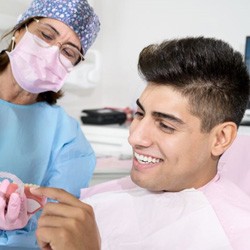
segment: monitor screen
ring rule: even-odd
[[[248,36],[246,37],[245,52],[245,62],[249,73],[250,75],[250,36]]]

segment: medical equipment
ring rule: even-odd
[[[81,119],[83,123],[88,124],[98,125],[117,124],[122,124],[126,121],[127,117],[126,113],[121,111],[116,110],[109,108],[103,108],[99,109],[86,109],[82,111],[82,114]]]

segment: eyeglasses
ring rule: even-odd
[[[42,23],[39,19],[35,19],[33,20],[37,23],[36,24],[32,29],[28,29],[27,25],[26,28],[29,32],[33,34],[34,36],[33,35],[34,40],[40,47],[47,48],[54,46],[59,45],[59,60],[66,70],[70,70],[73,66],[77,65],[80,61],[84,61],[84,58],[81,52],[73,45],[66,43],[68,44],[62,44],[57,40],[58,35],[56,31],[51,27],[47,24]],[[70,66],[69,64],[70,61]]]

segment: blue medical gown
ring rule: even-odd
[[[95,155],[90,145],[84,136],[80,128],[79,123],[65,113],[64,109],[56,105],[49,105],[44,102],[40,102],[30,105],[18,105],[0,100],[0,171],[6,171],[14,174],[20,178],[24,183],[30,183],[45,186],[62,188],[78,197],[79,197],[81,188],[87,187],[93,173],[95,165]],[[34,233],[36,226],[36,216],[33,216],[29,223],[24,229],[12,231],[0,231],[0,245],[15,245],[20,246],[24,244],[25,247],[32,246],[35,241]]]

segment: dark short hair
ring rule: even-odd
[[[201,119],[201,131],[208,132],[215,126],[226,121],[233,121],[238,127],[245,112],[249,98],[249,76],[241,54],[233,49],[229,44],[221,40],[212,38],[196,37],[188,37],[181,39],[167,40],[159,44],[152,44],[143,49],[140,54],[138,64],[138,70],[142,77],[148,82],[155,84],[167,85],[172,87],[188,99],[190,112]]]
[[[37,98],[37,102],[46,102],[51,105],[57,103],[57,100],[63,96],[63,94],[62,90],[57,91],[59,92],[48,91],[38,94]],[[0,54],[0,73],[2,73],[7,67],[10,61],[9,62],[9,58],[6,52],[4,51],[11,51],[11,44],[10,44],[7,49],[2,51]],[[6,34],[3,38],[8,37],[6,36],[11,35],[17,30],[19,30],[25,27],[25,25],[31,23],[34,19],[32,18],[30,19],[28,19],[21,23]]]

